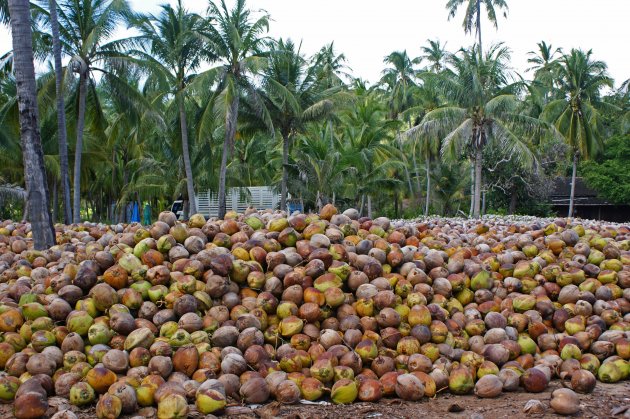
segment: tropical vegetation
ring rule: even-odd
[[[219,197],[219,216],[225,215],[227,188],[269,185],[278,190],[282,210],[293,199],[314,210],[329,202],[358,208],[365,216],[375,211],[397,217],[427,214],[478,216],[490,212],[548,213],[545,187],[554,176],[581,176],[613,202],[626,202],[630,199],[623,178],[628,161],[630,99],[627,82],[617,86],[609,76],[605,62],[594,59],[592,51],[558,47],[542,40],[529,55],[530,68],[522,75],[511,68],[509,44],[482,45],[481,26],[485,20],[496,26],[499,13],[507,16],[508,6],[504,0],[448,0],[445,14],[452,18],[462,6],[465,10],[464,30],[475,34],[475,45],[455,49],[438,40],[428,40],[414,51],[393,51],[384,58],[382,76],[374,85],[353,76],[344,56],[331,43],[312,55],[305,54],[299,40],[269,37],[270,15],[250,8],[245,0],[209,2],[206,14],[193,14],[180,2],[163,6],[155,16],[134,12],[127,0],[52,0],[30,2],[33,52],[37,70],[36,90],[47,201],[54,223],[86,220],[124,222],[127,203],[150,204],[155,214],[181,195],[185,200],[207,189]],[[20,131],[16,49],[2,57],[0,77],[0,217],[20,218],[25,207],[20,187],[28,187]],[[10,23],[10,3],[26,3],[22,0],[0,1],[2,24]],[[132,35],[121,38],[118,31],[133,27]],[[194,198],[186,211],[197,212]]]

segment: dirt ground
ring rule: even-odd
[[[560,382],[553,382],[545,392],[536,394],[523,392],[505,393],[495,399],[481,399],[475,396],[457,396],[446,393],[440,394],[435,399],[425,399],[419,402],[406,402],[396,399],[383,399],[377,403],[356,403],[344,406],[330,405],[280,405],[274,402],[254,409],[246,406],[230,406],[222,416],[226,417],[248,419],[271,419],[275,418],[294,419],[324,418],[331,419],[351,418],[388,419],[427,418],[472,418],[476,419],[513,418],[536,418],[557,417],[549,407],[549,401],[552,390],[560,387]],[[598,418],[630,418],[630,381],[616,384],[606,384],[598,383],[594,392],[587,395],[580,395],[580,411],[575,417]],[[95,419],[95,409],[80,409],[69,405],[67,400],[54,397],[49,399],[50,407],[49,411],[50,417],[59,410],[71,409],[81,419]],[[523,409],[528,400],[540,400],[545,407],[544,413],[525,413]],[[155,417],[155,409],[148,408],[122,418]],[[1,419],[13,417],[11,405],[0,405],[0,415]],[[202,416],[192,407],[189,417],[196,419],[212,419],[212,415]]]

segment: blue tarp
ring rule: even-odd
[[[130,222],[140,222],[139,208],[137,202],[134,202],[132,212],[131,218]]]

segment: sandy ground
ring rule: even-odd
[[[406,402],[396,399],[383,399],[377,403],[355,403],[347,406],[325,405],[280,405],[275,402],[255,409],[245,406],[232,405],[220,416],[235,418],[251,418],[270,419],[274,418],[297,419],[324,418],[334,419],[341,418],[401,419],[412,418],[472,418],[476,419],[513,418],[530,418],[557,417],[549,407],[549,400],[552,391],[562,385],[555,380],[545,392],[536,394],[523,392],[505,393],[495,399],[481,399],[475,396],[457,396],[446,393],[440,394],[435,399],[425,399],[419,402]],[[574,417],[601,418],[630,418],[630,381],[616,384],[606,384],[598,383],[594,392],[587,395],[580,395],[580,412]],[[66,400],[54,397],[49,400],[51,406],[49,410],[50,417],[59,410],[69,409],[76,413],[80,419],[92,419],[96,417],[94,409],[81,409],[68,405]],[[544,413],[533,414],[523,412],[523,408],[528,401],[533,399],[541,401],[546,409]],[[11,405],[0,405],[0,415],[2,419],[13,417]],[[155,409],[150,408],[134,413],[136,417],[155,417]],[[205,418],[210,419],[215,416],[209,415],[205,416],[200,414],[192,407],[189,417],[197,419]],[[132,418],[134,415],[127,415],[122,418]]]

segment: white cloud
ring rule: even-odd
[[[411,57],[420,55],[420,47],[428,39],[438,38],[453,50],[474,43],[473,35],[465,35],[461,26],[462,14],[447,22],[445,0],[250,0],[248,4],[251,9],[265,9],[272,17],[270,35],[274,37],[289,37],[296,41],[303,40],[303,51],[310,54],[333,40],[338,53],[344,53],[354,74],[372,82],[377,81],[383,68],[383,57],[392,51],[406,49]],[[617,85],[630,77],[630,56],[627,52],[627,42],[630,38],[630,26],[626,18],[630,15],[630,0],[509,0],[510,11],[507,20],[500,16],[498,31],[486,20],[482,21],[482,34],[484,45],[502,41],[512,49],[512,66],[521,73],[527,68],[527,52],[536,48],[536,43],[542,40],[567,49],[574,47],[593,50],[596,58],[605,61]],[[133,7],[146,12],[158,12],[162,0],[131,0]],[[205,11],[207,4],[205,0],[184,0],[184,4],[190,9],[201,13]],[[0,34],[0,53],[10,49],[10,37],[5,29]]]

